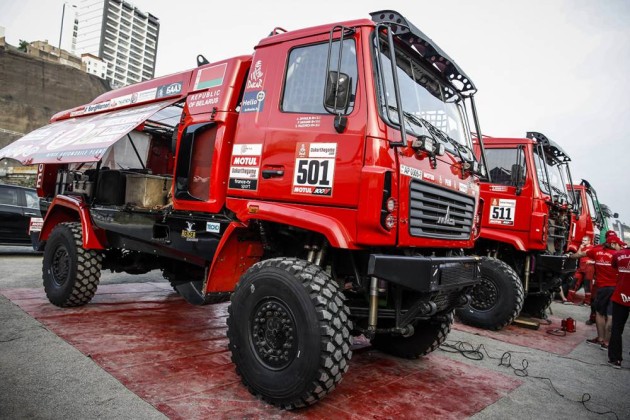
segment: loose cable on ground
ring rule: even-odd
[[[512,352],[508,351],[504,352],[500,357],[491,356],[483,344],[476,346],[470,343],[462,341],[456,341],[452,342],[446,341],[439,348],[440,350],[451,353],[458,353],[468,359],[480,361],[487,357],[492,360],[499,360],[499,366],[511,368],[516,376],[523,377],[528,377],[540,380],[544,382],[548,382],[553,391],[562,398],[575,403],[580,403],[588,411],[595,414],[602,415],[612,414],[618,420],[618,416],[613,410],[599,411],[590,408],[585,404],[591,400],[591,395],[584,392],[579,400],[575,400],[567,397],[557,389],[550,378],[546,377],[530,375],[528,371],[529,363],[525,358],[521,359],[520,367],[512,365]]]

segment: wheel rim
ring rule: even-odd
[[[55,249],[52,260],[51,269],[52,277],[53,281],[56,286],[61,286],[68,281],[69,274],[70,268],[70,257],[68,252],[64,246],[60,246]]]
[[[471,306],[478,310],[489,310],[496,304],[498,296],[498,291],[496,286],[493,282],[486,278],[482,277],[480,283],[476,285],[473,289],[471,299],[472,297]]]
[[[292,314],[284,302],[278,299],[272,299],[259,303],[251,315],[250,321],[251,329],[251,341],[256,354],[261,362],[268,368],[272,370],[279,370],[285,368],[291,363],[295,356],[297,345],[296,324]]]

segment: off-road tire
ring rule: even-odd
[[[524,290],[520,279],[514,269],[504,262],[493,258],[484,257],[480,265],[480,273],[481,281],[473,287],[471,294],[472,301],[467,305],[456,310],[456,316],[462,323],[489,330],[499,330],[512,323],[522,310],[524,299]]]
[[[276,258],[260,262],[252,266],[241,278],[232,295],[227,318],[229,346],[237,373],[251,393],[269,403],[284,409],[292,409],[312,405],[333,390],[347,370],[352,355],[350,333],[352,326],[342,292],[338,284],[320,267],[296,258]]]
[[[203,304],[214,304],[226,302],[230,299],[231,292],[217,292],[215,293],[208,293],[204,295],[204,300]],[[162,270],[162,274],[164,279],[168,280],[170,285],[175,293],[180,294],[177,289],[177,285],[188,282],[186,281],[188,280],[181,278],[182,276],[168,270]]]
[[[547,315],[546,311],[550,306],[552,302],[553,297],[551,292],[546,291],[539,294],[529,294],[526,298],[523,306],[522,313],[532,317],[542,319],[546,319]]]
[[[43,259],[43,283],[46,294],[50,302],[59,307],[72,307],[84,305],[90,301],[96,292],[99,283],[103,258],[102,253],[94,250],[87,250],[82,247],[82,229],[80,223],[61,223],[54,228],[46,243]]]
[[[415,359],[428,354],[434,351],[445,341],[453,322],[453,313],[452,311],[445,315],[429,321],[417,322],[414,326],[414,334],[409,337],[404,337],[400,335],[386,334],[377,334],[371,341],[373,347],[385,353],[398,357],[408,359]]]

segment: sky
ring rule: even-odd
[[[630,190],[623,190],[630,168],[630,101],[622,96],[630,91],[630,1],[624,0],[473,0],[416,0],[412,1],[336,0],[319,0],[313,3],[293,1],[274,1],[130,0],[132,4],[158,17],[161,23],[157,54],[156,77],[194,67],[196,56],[202,53],[210,62],[238,55],[251,53],[255,45],[275,27],[290,30],[327,23],[369,17],[369,13],[386,8],[400,12],[437,43],[471,77],[478,89],[476,100],[483,134],[499,137],[524,137],[527,131],[538,131],[559,144],[572,158],[571,170],[576,184],[584,177],[594,186],[601,201],[620,214],[620,220],[630,225]],[[0,26],[4,27],[7,43],[18,45],[20,38],[29,41],[49,39],[56,46],[59,36],[63,0],[0,0]]]

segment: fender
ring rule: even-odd
[[[241,276],[254,264],[260,261],[263,255],[263,248],[261,243],[255,238],[245,236],[247,225],[239,222],[232,222],[227,228],[223,235],[215,253],[204,287],[203,294],[219,292],[229,292],[233,291],[236,284]]]
[[[66,222],[81,221],[83,239],[83,247],[86,249],[105,249],[107,243],[104,231],[94,226],[91,219],[88,206],[83,197],[75,196],[57,195],[53,200],[46,214],[40,236],[40,241],[46,240],[56,225]]]
[[[514,247],[516,250],[525,252],[527,249],[522,239],[518,235],[509,233],[502,230],[497,230],[489,228],[484,227],[481,231],[480,238],[502,243],[507,243]]]
[[[321,207],[315,206],[300,205],[272,202],[267,202],[244,199],[228,198],[227,207],[236,213],[238,219],[246,223],[251,220],[262,220],[282,224],[286,224],[307,230],[323,234],[331,246],[344,249],[359,249],[351,233],[356,232],[356,210],[352,209],[322,207],[322,212],[316,212]]]

